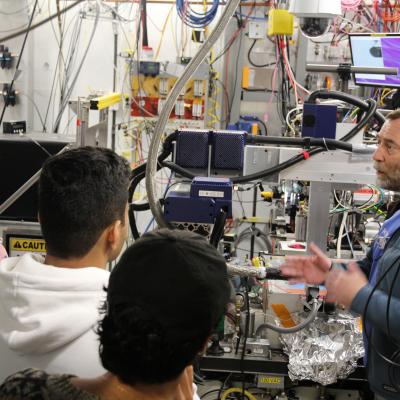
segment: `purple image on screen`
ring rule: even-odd
[[[359,66],[371,66],[372,62],[381,57],[382,59],[382,67],[396,67],[400,72],[400,37],[389,37],[380,37],[380,46],[373,46],[367,56],[370,57],[371,62],[365,62],[369,65],[363,65],[355,63],[352,65]],[[379,79],[378,76],[375,80],[371,75],[364,79],[361,74],[356,74],[356,84],[360,84],[378,86],[400,86],[400,75],[385,75],[385,79]],[[357,42],[355,39],[352,43],[352,50],[354,54],[357,50]],[[355,60],[358,57],[354,57]]]

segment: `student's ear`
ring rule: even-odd
[[[204,343],[201,349],[198,354],[198,355],[203,356],[205,355],[208,348],[209,341],[211,340],[212,335],[210,334],[209,338],[208,336]]]
[[[113,223],[107,230],[107,234],[106,239],[108,244],[111,251],[116,252],[114,251],[119,251],[121,240],[122,232],[122,228],[121,230],[122,223],[119,219],[113,222]]]

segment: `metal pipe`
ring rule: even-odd
[[[118,2],[115,6],[115,12],[112,13],[113,17],[113,30],[114,28],[113,37],[114,41],[113,50],[113,61],[114,65],[113,72],[113,93],[115,93],[117,89],[117,78],[118,56],[118,43],[119,35],[117,21],[117,15],[119,4],[118,6]],[[111,138],[111,147],[115,152],[116,144],[116,128],[117,112],[114,108],[112,111]]]
[[[363,67],[349,66],[349,71],[352,73],[371,74],[394,75],[398,75],[398,69],[390,67]],[[337,73],[340,69],[340,65],[312,64],[306,64],[306,72],[332,72]]]
[[[244,277],[248,277],[250,276],[255,277],[260,279],[264,279],[266,276],[266,268],[264,267],[260,267],[242,266],[229,263],[227,263],[227,266],[228,274],[232,276],[233,275]]]

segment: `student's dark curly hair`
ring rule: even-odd
[[[82,147],[51,157],[44,163],[39,182],[39,214],[41,226],[49,254],[63,258],[81,257],[88,253],[105,229],[117,220],[125,221],[125,210],[127,205],[130,170],[127,160],[108,149],[89,147]]]
[[[209,336],[223,314],[229,298],[230,290],[225,261],[222,256],[199,235],[178,231],[159,230],[145,235],[127,250],[111,274],[106,305],[103,310],[105,315],[98,329],[100,340],[100,355],[104,368],[116,375],[123,382],[130,385],[138,383],[147,384],[160,384],[176,379],[204,347]]]

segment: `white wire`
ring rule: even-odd
[[[352,25],[356,26],[365,30],[366,31],[373,33],[375,33],[375,31],[366,27],[363,25],[348,19],[340,15],[337,16],[337,17],[344,21],[345,21],[351,24]]]
[[[336,191],[335,190],[333,191],[336,202],[337,200],[338,205],[339,205],[343,208],[347,209],[349,207],[347,206],[343,204],[342,204],[341,200],[339,200],[336,194]],[[344,192],[342,192],[342,197],[344,197]]]
[[[343,233],[347,219],[348,213],[348,211],[345,211],[343,214],[342,220],[339,231],[337,241],[337,250],[336,254],[337,258],[341,258],[341,245],[342,241]]]
[[[351,239],[350,238],[347,226],[347,222],[344,227],[345,231],[345,233],[347,237],[351,252],[353,259],[354,257],[354,250]]]
[[[286,116],[286,122],[293,134],[295,134],[295,132],[294,128],[290,122],[290,118],[291,114],[292,114],[297,111],[303,109],[303,106],[301,105],[299,105],[288,112]]]
[[[64,113],[64,111],[67,105],[72,92],[80,74],[82,68],[84,64],[88,53],[92,43],[98,24],[101,4],[99,0],[96,1],[97,5],[96,16],[89,41],[77,70],[74,78],[65,96],[58,115],[53,127],[52,131],[56,131],[54,128],[58,126]]]

